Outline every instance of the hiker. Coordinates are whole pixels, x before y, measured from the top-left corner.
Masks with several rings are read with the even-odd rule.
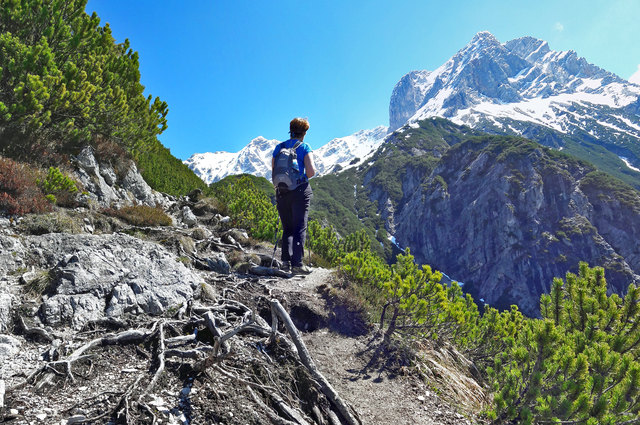
[[[277,209],[283,226],[282,247],[281,259],[283,263],[283,270],[296,274],[307,274],[311,271],[302,262],[307,226],[309,207],[312,195],[312,190],[308,179],[316,175],[310,147],[303,140],[309,128],[308,119],[294,118],[290,123],[290,139],[277,145],[273,153],[272,162],[272,178],[276,191]]]

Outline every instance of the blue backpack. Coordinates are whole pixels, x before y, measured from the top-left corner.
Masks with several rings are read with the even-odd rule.
[[[274,160],[274,165],[272,177],[273,186],[281,193],[285,193],[298,187],[299,184],[303,182],[303,179],[298,168],[298,164],[296,150],[302,143],[302,141],[298,141],[292,148],[284,148],[284,141],[281,145],[281,148]]]

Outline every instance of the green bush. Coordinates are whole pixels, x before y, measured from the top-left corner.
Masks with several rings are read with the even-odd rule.
[[[358,250],[345,254],[340,263],[339,268],[340,273],[350,284],[353,293],[358,297],[364,301],[371,316],[379,319],[383,304],[385,303],[385,298],[382,290],[383,284],[391,278],[391,269],[379,256],[370,251]]]
[[[640,422],[640,290],[631,284],[624,299],[615,294],[607,296],[607,287],[603,268],[591,268],[581,262],[578,275],[567,273],[565,280],[555,278],[550,294],[541,296],[542,320],[528,320],[520,330],[512,347],[496,357],[493,367],[488,370],[495,389],[494,405],[489,414],[494,424],[519,423],[527,424],[542,423],[626,424]]]
[[[2,0],[0,10],[0,50],[2,54],[2,68],[0,72],[0,120],[2,127],[0,146],[9,154],[19,158],[28,155],[32,159],[50,152],[69,152],[99,136],[116,141],[132,152],[144,151],[155,146],[157,136],[166,129],[167,103],[143,95],[144,87],[140,82],[138,53],[131,50],[129,40],[116,44],[108,24],[101,26],[99,16],[85,14],[86,0]]]
[[[53,203],[60,203],[63,205],[71,205],[72,203],[73,197],[78,191],[76,184],[72,179],[65,175],[56,167],[50,167],[47,176],[43,179],[38,179],[37,182],[48,200]]]
[[[350,234],[343,238],[339,238],[338,235],[332,226],[323,228],[317,221],[312,220],[308,222],[307,232],[306,247],[327,261],[330,266],[336,266],[347,253],[359,251],[369,252],[371,245],[371,240],[364,229]]]
[[[281,233],[279,226],[279,216],[276,208],[264,192],[257,188],[251,178],[244,176],[229,184],[221,185],[217,185],[212,188],[214,196],[227,206],[227,214],[232,218],[232,225],[246,229],[252,237],[262,240],[274,240],[277,227]]]
[[[433,272],[430,266],[426,265],[419,267],[407,247],[404,254],[397,255],[397,262],[392,267],[391,278],[382,284],[386,300],[380,318],[380,328],[384,329],[385,320],[388,324],[384,335],[385,341],[389,341],[394,334],[399,334],[405,336],[427,336],[431,339],[437,339],[438,335],[435,332],[439,326],[441,317],[444,312],[447,299],[446,293],[441,283],[442,274],[437,271]]]

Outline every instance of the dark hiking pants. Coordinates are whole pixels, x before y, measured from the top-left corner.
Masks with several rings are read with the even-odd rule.
[[[302,262],[307,226],[309,205],[312,197],[312,191],[309,183],[307,182],[302,184],[295,189],[284,194],[278,194],[276,198],[277,202],[277,209],[283,226],[282,249],[281,261],[290,261],[293,267],[301,266]]]

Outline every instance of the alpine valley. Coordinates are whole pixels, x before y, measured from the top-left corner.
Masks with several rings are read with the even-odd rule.
[[[385,126],[333,141],[313,152],[323,176],[313,180],[312,216],[346,234],[364,224],[370,235],[379,241],[389,260],[397,249],[408,247],[419,262],[428,264],[458,280],[475,298],[504,309],[516,303],[525,314],[538,315],[540,294],[548,292],[554,278],[576,271],[580,260],[605,268],[611,292],[624,293],[628,284],[640,282],[640,167],[640,87],[592,64],[571,51],[553,52],[545,41],[526,36],[502,44],[489,32],[482,32],[436,71],[413,71],[402,77],[392,91],[389,109],[389,134]],[[267,156],[276,142],[258,138],[235,156],[226,153],[228,169],[219,164],[203,166],[205,155],[195,155],[185,162],[207,182],[239,171],[269,177],[266,168],[254,169],[252,156]]]
[[[167,128],[168,103],[147,93],[141,83],[140,58],[128,39],[118,44],[109,24],[86,12],[87,0],[3,0],[0,21],[0,424],[239,424],[394,425],[640,424],[640,286],[640,224],[640,87],[586,62],[573,52],[553,52],[545,42],[528,37],[502,43],[484,31],[436,71],[413,71],[401,78],[390,96],[389,124],[335,139],[314,150],[316,168],[304,260],[309,270],[292,269],[282,262],[277,243],[282,231],[269,173],[271,153],[278,141],[259,137],[239,152],[196,153],[185,164],[157,139]],[[163,78],[190,83],[192,79],[161,68]],[[219,39],[242,54],[235,39]],[[247,28],[245,14],[233,13],[242,19],[235,28]],[[182,58],[162,53],[167,65]]]

